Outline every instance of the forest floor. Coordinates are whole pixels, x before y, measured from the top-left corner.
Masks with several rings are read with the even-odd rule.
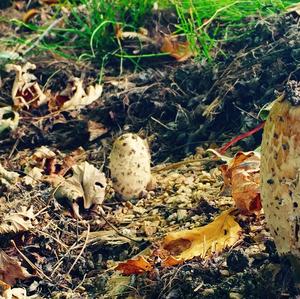
[[[153,252],[159,249],[166,234],[207,225],[223,212],[236,206],[230,194],[223,191],[224,179],[219,165],[226,163],[205,150],[219,148],[231,139],[260,125],[262,121],[258,114],[265,105],[276,99],[288,80],[300,80],[300,55],[299,16],[296,10],[280,15],[256,19],[241,29],[240,38],[220,45],[226,56],[217,56],[214,62],[194,61],[177,62],[171,58],[152,58],[137,71],[125,65],[122,75],[117,75],[120,66],[108,65],[103,81],[103,92],[99,99],[80,109],[60,110],[70,96],[70,82],[75,77],[82,81],[84,86],[97,86],[97,73],[92,65],[73,61],[44,52],[30,58],[29,62],[36,67],[30,70],[2,67],[0,97],[2,106],[10,108],[1,112],[1,132],[4,125],[0,143],[1,160],[0,175],[1,184],[0,211],[0,297],[11,298],[32,298],[291,298],[297,295],[288,261],[279,258],[273,241],[265,225],[263,212],[244,215],[234,212],[234,218],[241,228],[237,242],[218,253],[200,255],[173,266],[164,266],[161,255],[153,257]],[[143,198],[123,202],[115,195],[109,175],[108,158],[115,137],[126,132],[137,133],[149,141],[156,186]],[[101,207],[103,211],[79,208],[80,217],[76,217],[72,200],[56,200],[53,179],[56,175],[68,176],[72,167],[86,161],[107,175],[106,193]],[[17,92],[12,110],[13,91],[16,74],[22,79],[31,74],[43,93],[52,99],[46,106],[38,103],[42,98],[31,98],[37,92],[36,85],[23,85],[23,93]],[[150,269],[129,270],[130,276],[116,270],[117,263],[143,255],[149,263]],[[233,156],[239,151],[254,151],[261,143],[260,131],[233,146],[226,155]],[[1,30],[6,36],[15,35],[15,28],[3,22]],[[17,13],[11,8],[0,10],[2,14]],[[16,61],[16,65],[24,66],[27,61]]]

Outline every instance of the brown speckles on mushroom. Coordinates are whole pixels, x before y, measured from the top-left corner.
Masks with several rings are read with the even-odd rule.
[[[299,231],[300,227],[298,222],[299,220],[298,216],[295,221],[296,222],[295,225],[295,236],[297,243],[299,240]]]
[[[296,256],[300,259],[300,211],[299,211],[300,197],[300,106],[292,106],[283,96],[274,103],[269,116],[265,124],[261,149],[261,196],[267,224],[274,239],[277,249],[280,254],[289,254]]]
[[[116,177],[118,180],[118,184],[113,183],[113,187],[117,193],[118,193],[125,199],[129,199],[133,197],[137,197],[145,191],[147,186],[151,180],[150,153],[147,143],[136,134],[128,133],[116,139],[113,146],[110,156],[110,162],[109,166],[112,177]]]

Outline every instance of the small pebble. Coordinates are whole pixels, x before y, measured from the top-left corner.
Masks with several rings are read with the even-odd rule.
[[[185,219],[187,216],[187,211],[183,209],[179,209],[177,212],[177,220],[179,221]]]
[[[241,299],[242,297],[243,296],[239,293],[234,292],[230,292],[229,294],[229,298],[232,299]]]
[[[222,276],[226,276],[226,277],[230,275],[229,271],[224,269],[222,269],[221,268],[220,273]]]

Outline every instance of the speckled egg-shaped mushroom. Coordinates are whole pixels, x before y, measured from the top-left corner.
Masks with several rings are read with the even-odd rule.
[[[114,189],[122,198],[127,200],[135,197],[139,197],[151,182],[151,158],[149,148],[147,142],[139,137],[137,134],[130,133],[126,133],[115,140],[110,156],[110,161],[109,166]]]
[[[297,273],[298,280],[300,281],[300,83],[290,82],[287,87],[285,94],[276,100],[272,108],[265,124],[261,149],[261,196],[267,224],[274,239],[279,254],[289,256]]]

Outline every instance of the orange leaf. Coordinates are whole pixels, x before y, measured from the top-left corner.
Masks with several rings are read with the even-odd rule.
[[[247,214],[256,211],[260,211],[261,207],[260,194],[260,155],[254,152],[250,152],[244,153],[239,151],[232,160],[226,165],[221,165],[221,170],[223,174],[224,182],[224,188],[231,188],[231,194],[234,201],[237,207],[242,213]]]
[[[178,265],[183,263],[184,260],[180,258],[179,259],[173,256],[169,256],[167,259],[162,262],[162,266],[165,267],[169,267]]]
[[[165,36],[163,39],[163,43],[161,47],[161,51],[164,52],[169,53],[170,56],[175,58],[177,61],[182,62],[193,56],[194,53],[192,51],[190,47],[190,45],[187,41],[183,42],[181,42],[175,39],[175,37],[171,36]]]
[[[141,274],[145,272],[148,272],[152,270],[154,268],[153,267],[143,256],[139,256],[135,259],[128,260],[125,262],[119,263],[119,265],[115,269],[121,271],[124,275]]]

